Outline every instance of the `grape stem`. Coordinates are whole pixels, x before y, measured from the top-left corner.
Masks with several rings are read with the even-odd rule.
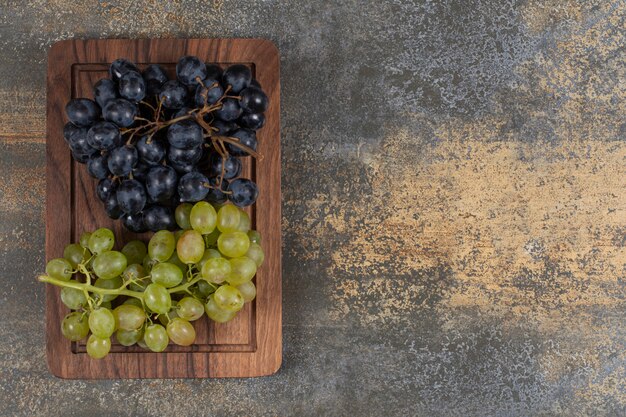
[[[96,287],[90,284],[84,283],[65,281],[61,280],[45,275],[41,275],[37,277],[38,281],[48,283],[60,287],[64,287],[73,288],[82,291],[86,291],[102,295],[123,295],[133,297],[142,300],[143,298],[143,293],[122,288],[114,289],[109,289]]]

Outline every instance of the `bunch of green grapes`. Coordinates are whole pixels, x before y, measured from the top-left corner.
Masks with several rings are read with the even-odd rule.
[[[175,213],[176,222],[182,230],[174,232],[163,230],[154,233],[147,246],[140,240],[129,241],[120,251],[114,250],[115,240],[112,230],[104,228],[82,234],[79,243],[69,244],[64,251],[64,257],[51,260],[46,267],[46,274],[38,277],[40,281],[61,287],[61,300],[71,311],[61,322],[62,335],[73,342],[87,338],[87,353],[93,358],[103,358],[109,353],[113,336],[124,346],[138,345],[155,352],[162,352],[170,342],[187,347],[194,343],[196,335],[193,323],[205,314],[212,320],[221,323],[231,320],[244,305],[256,297],[256,288],[252,280],[264,260],[264,253],[260,245],[261,236],[257,231],[251,230],[251,222],[247,212],[229,203],[218,208],[203,200],[195,204],[184,203],[177,207]]]

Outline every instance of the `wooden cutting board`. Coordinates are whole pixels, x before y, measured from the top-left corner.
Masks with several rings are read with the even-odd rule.
[[[171,346],[164,353],[151,353],[136,347],[112,346],[111,352],[105,359],[95,360],[87,356],[84,343],[71,343],[62,336],[59,325],[69,310],[60,302],[58,287],[46,286],[46,305],[47,361],[52,374],[64,378],[99,379],[124,378],[172,378],[247,377],[267,375],[277,372],[282,360],[281,301],[281,267],[280,114],[279,56],[277,48],[269,41],[257,39],[162,39],[116,40],[68,40],[54,44],[48,54],[47,88],[46,259],[62,257],[64,246],[77,241],[83,232],[106,226],[115,231],[117,244],[139,237],[147,241],[151,234],[135,235],[123,229],[121,222],[109,219],[95,193],[96,181],[87,174],[86,167],[72,160],[69,149],[62,136],[63,127],[67,120],[63,108],[71,98],[85,97],[93,99],[92,86],[97,80],[107,76],[108,64],[118,58],[126,58],[142,66],[152,63],[161,64],[172,73],[178,59],[185,55],[195,55],[206,61],[224,66],[240,62],[249,66],[269,97],[270,105],[266,113],[267,124],[257,132],[260,159],[244,158],[244,175],[256,181],[260,189],[259,200],[249,211],[254,227],[263,235],[262,244],[267,258],[255,277],[257,297],[242,310],[236,319],[224,324],[214,323],[205,317],[194,323],[197,333],[196,344],[188,347]]]

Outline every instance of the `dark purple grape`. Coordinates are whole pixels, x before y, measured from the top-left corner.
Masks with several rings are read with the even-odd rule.
[[[178,164],[171,161],[170,161],[168,165],[175,169],[175,171],[181,175],[183,175],[192,172],[197,171],[197,167],[195,165],[191,164]]]
[[[231,91],[234,93],[238,93],[249,86],[252,79],[251,71],[247,66],[240,64],[236,64],[228,67],[224,72],[222,78],[225,86],[231,86]]]
[[[263,127],[265,123],[265,117],[263,113],[243,113],[238,122],[242,127],[247,128],[254,130],[257,130]]]
[[[180,58],[176,67],[176,74],[179,81],[186,85],[191,85],[195,86],[199,83],[198,80],[206,79],[207,71],[205,63],[195,56],[185,56]]]
[[[122,214],[122,221],[125,227],[132,232],[137,233],[142,233],[148,230],[144,223],[144,217],[143,213],[139,213],[135,214]]]
[[[87,163],[87,169],[89,174],[93,177],[101,180],[107,177],[110,173],[107,164],[107,155],[102,155],[96,154],[89,159]]]
[[[246,112],[251,113],[260,113],[264,112],[267,108],[269,103],[268,99],[266,95],[261,89],[254,87],[248,87],[240,92],[240,105],[242,109]]]
[[[133,63],[126,59],[121,58],[114,60],[109,69],[109,74],[111,79],[117,82],[125,74],[130,71],[134,71],[139,72],[139,70]]]
[[[196,147],[200,145],[204,142],[202,127],[194,121],[188,119],[170,125],[167,132],[167,138],[170,145],[182,149],[188,149]]]
[[[189,149],[182,149],[172,146],[169,147],[168,152],[168,160],[173,163],[179,165],[194,165],[199,161],[202,156],[203,150],[202,145]]]
[[[213,177],[222,176],[222,166],[224,166],[224,173],[223,178],[229,180],[236,177],[241,174],[242,165],[240,160],[234,156],[230,156],[224,160],[222,156],[217,153],[212,153],[209,159],[209,176]]]
[[[155,81],[162,84],[168,81],[169,79],[164,69],[160,65],[156,64],[149,64],[145,69],[142,74],[145,81]]]
[[[255,131],[248,129],[241,129],[230,133],[229,136],[230,137],[237,139],[239,143],[255,151],[256,151],[257,147],[257,142],[256,135]],[[234,156],[247,156],[249,155],[246,150],[227,142],[226,146],[229,153]]]
[[[87,136],[87,129],[85,128],[79,127],[70,122],[69,122],[64,125],[63,132],[63,137],[68,145],[77,138],[81,136]]]
[[[209,79],[220,80],[222,79],[223,71],[221,67],[215,64],[209,64],[207,65],[206,66],[206,72],[207,74],[205,78]]]
[[[171,208],[160,205],[153,205],[146,208],[143,213],[143,218],[144,224],[148,230],[155,232],[161,230],[175,230],[177,227]]]
[[[138,181],[134,179],[126,179],[121,183],[117,189],[117,201],[122,211],[127,214],[135,214],[142,211],[146,203],[147,195],[144,186]]]
[[[125,99],[114,99],[109,101],[103,110],[103,115],[104,119],[115,124],[120,127],[128,127],[133,124],[138,112],[137,106],[133,103]]]
[[[220,119],[224,121],[233,121],[240,117],[242,110],[239,104],[238,100],[231,98],[227,98],[222,101],[222,107],[215,111],[215,115]]]
[[[221,183],[221,186],[218,190],[219,178],[209,178],[209,184],[214,188],[210,188],[205,200],[209,202],[217,204],[221,204],[225,203],[228,199],[227,195],[223,191],[227,190],[229,183],[225,178]]]
[[[133,71],[129,71],[121,76],[119,80],[119,92],[120,96],[128,100],[136,102],[141,101],[145,97],[146,93],[146,87],[145,82],[143,78],[139,72]]]
[[[138,153],[140,159],[146,163],[150,165],[155,165],[161,162],[166,154],[166,150],[163,141],[153,136],[151,139],[148,135],[144,135],[137,143],[136,146]]]
[[[108,197],[104,201],[105,211],[110,218],[114,219],[118,219],[122,215],[122,211],[118,203],[116,192],[112,191]]]
[[[98,153],[94,149],[93,153],[81,154],[83,153],[77,153],[73,151],[71,151],[72,158],[78,162],[79,163],[83,164],[87,163],[92,156]]]
[[[94,124],[89,130],[87,136],[87,140],[90,146],[101,151],[109,151],[121,145],[122,139],[118,126],[110,122],[104,121]]]
[[[200,85],[197,86],[195,94],[195,103],[197,107],[202,107],[206,104],[210,105],[214,104],[221,98],[224,93],[223,89],[219,83],[215,84],[214,80],[204,80],[204,86]]]
[[[207,177],[198,172],[190,172],[181,177],[178,184],[178,193],[180,196],[181,202],[196,202],[204,199],[208,192],[208,188],[205,186],[209,183]]]
[[[174,195],[177,190],[178,176],[175,170],[167,166],[159,165],[150,169],[150,170],[146,178],[145,184],[148,196],[150,197],[152,201],[167,201]]]
[[[112,150],[108,158],[108,167],[111,173],[116,176],[125,176],[131,173],[132,169],[137,164],[138,158],[136,147],[125,145]]]
[[[243,178],[232,180],[227,189],[230,193],[227,198],[234,204],[240,207],[245,207],[249,206],[255,202],[259,193],[257,185],[251,180]]]
[[[94,98],[98,105],[103,109],[109,101],[118,97],[118,93],[116,84],[112,80],[107,78],[103,78],[97,82],[94,86]]]
[[[170,80],[163,84],[159,93],[159,100],[163,100],[163,106],[169,109],[179,109],[185,106],[186,101],[188,96],[187,88],[177,80]]]
[[[98,118],[100,114],[100,108],[94,101],[84,98],[80,98],[78,99],[73,99],[68,102],[65,108],[66,114],[70,121],[77,126],[82,127],[87,127],[92,125]]]
[[[89,141],[88,134],[86,134],[86,129],[80,129],[82,130],[73,133],[68,139],[68,144],[72,152],[76,154],[89,155],[93,154],[97,150],[90,145]]]
[[[146,179],[151,166],[141,161],[138,161],[134,168],[133,167],[132,174],[133,178],[143,183],[144,183]]]
[[[229,134],[229,133],[239,129],[239,127],[236,123],[232,121],[228,122],[224,121],[218,119],[211,123],[211,126],[217,128],[218,130],[214,133],[218,135],[225,136]]]
[[[108,178],[104,178],[98,182],[96,189],[96,193],[99,199],[104,202],[112,195],[116,188],[115,184],[112,180]]]

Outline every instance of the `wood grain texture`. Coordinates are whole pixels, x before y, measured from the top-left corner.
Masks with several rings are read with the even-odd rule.
[[[238,63],[249,64],[271,101],[266,113],[267,123],[258,133],[260,161],[245,158],[244,173],[259,184],[261,194],[255,206],[249,211],[254,226],[262,234],[266,260],[256,275],[257,297],[232,322],[217,324],[204,319],[194,323],[197,333],[196,344],[189,347],[171,346],[163,353],[146,352],[139,348],[114,345],[107,358],[96,361],[86,356],[84,343],[73,344],[62,337],[59,324],[68,310],[60,302],[58,289],[48,286],[46,296],[47,361],[51,372],[62,378],[167,378],[248,377],[272,374],[280,368],[282,353],[281,312],[281,224],[279,115],[280,111],[279,56],[276,47],[269,41],[252,39],[157,39],[153,40],[70,40],[54,44],[48,54],[47,111],[46,255],[48,259],[62,256],[64,245],[77,240],[83,231],[104,227],[113,229],[118,243],[137,237],[147,239],[148,234],[138,236],[123,229],[121,223],[108,218],[95,194],[96,181],[89,177],[85,168],[71,159],[69,150],[62,137],[62,128],[66,121],[64,106],[71,97],[92,97],[91,87],[97,80],[106,76],[108,63],[119,57],[125,57],[139,64],[159,63],[171,71],[180,56],[195,55],[206,61],[223,65]]]

